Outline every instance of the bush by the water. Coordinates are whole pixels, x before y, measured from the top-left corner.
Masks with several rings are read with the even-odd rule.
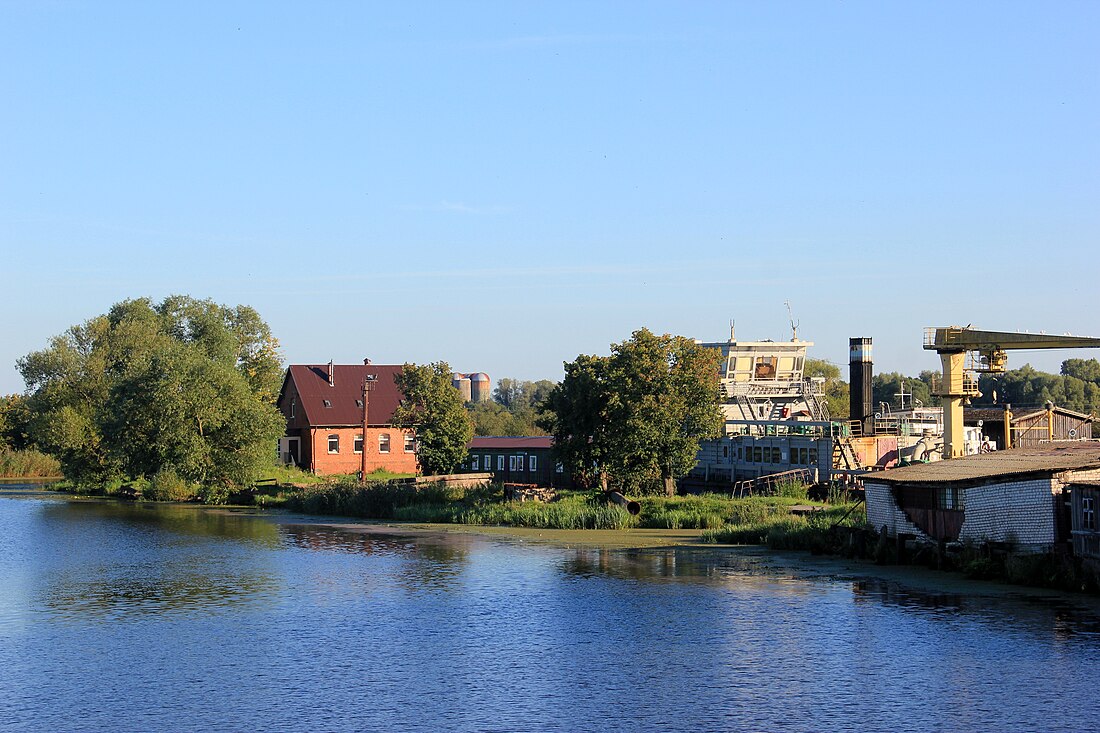
[[[176,472],[170,469],[164,469],[149,479],[142,491],[144,498],[154,501],[172,501],[179,502],[192,501],[199,497],[200,491],[198,486],[181,478]]]
[[[59,462],[54,458],[33,449],[13,450],[6,447],[0,447],[0,476],[19,478],[54,478],[62,475]]]

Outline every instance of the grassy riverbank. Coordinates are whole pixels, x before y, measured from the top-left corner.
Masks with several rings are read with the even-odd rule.
[[[553,502],[506,502],[501,485],[466,488],[447,487],[441,484],[420,486],[384,481],[362,485],[348,479],[312,485],[281,489],[257,500],[257,504],[282,507],[304,513],[411,522],[552,529],[620,530],[639,529],[698,530],[701,541],[730,544],[764,544],[782,549],[825,549],[829,537],[836,532],[834,525],[858,526],[863,520],[863,512],[852,505],[809,502],[805,497],[805,487],[792,487],[785,495],[736,499],[719,495],[638,497],[642,509],[636,517],[615,504],[609,504],[598,492],[560,492]],[[795,506],[809,517],[791,513]]]

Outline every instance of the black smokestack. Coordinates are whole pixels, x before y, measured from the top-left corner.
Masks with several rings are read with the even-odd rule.
[[[872,379],[873,375],[872,338],[850,338],[850,421],[861,423],[863,435],[873,435],[874,424],[873,395]]]

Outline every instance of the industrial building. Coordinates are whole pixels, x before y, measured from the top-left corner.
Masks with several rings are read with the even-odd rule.
[[[1048,552],[1071,540],[1071,514],[1068,499],[1073,484],[1100,480],[1100,442],[1072,442],[960,457],[928,464],[918,464],[864,476],[868,524],[892,537],[904,537],[936,543],[945,542],[1002,543],[1021,553]],[[1097,551],[1094,496],[1084,490],[1078,508],[1080,549]]]
[[[483,372],[473,373],[464,373],[454,372],[452,376],[452,384],[459,392],[464,402],[485,402],[491,398],[491,381],[489,375]]]
[[[942,450],[943,412],[937,408],[913,408],[892,413],[874,409],[872,394],[872,344],[869,338],[850,339],[850,414],[833,417],[823,396],[823,380],[805,378],[805,360],[812,343],[793,336],[790,341],[737,341],[733,330],[728,341],[701,344],[705,347],[721,351],[720,374],[724,436],[701,443],[697,464],[685,483],[688,487],[727,490],[777,474],[790,474],[792,478],[814,483],[842,480],[912,461],[938,459],[937,451]],[[967,452],[979,453],[982,442],[980,428],[967,433]]]

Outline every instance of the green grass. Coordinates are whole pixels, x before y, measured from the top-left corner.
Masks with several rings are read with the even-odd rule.
[[[866,523],[865,512],[862,506],[855,510],[851,504],[838,504],[823,507],[820,511],[807,515],[775,514],[768,518],[738,523],[732,523],[719,529],[705,531],[702,538],[704,542],[731,544],[765,545],[775,550],[807,550],[813,552],[841,552],[850,528],[861,527]]]
[[[280,505],[300,512],[427,523],[447,523],[561,529],[622,529],[637,528],[706,530],[709,541],[730,542],[720,533],[738,531],[738,542],[765,543],[769,529],[791,522],[789,532],[798,529],[800,518],[790,516],[790,506],[806,502],[799,491],[793,496],[774,496],[733,499],[727,496],[715,495],[640,498],[641,512],[634,517],[617,505],[609,504],[596,492],[560,492],[553,502],[504,502],[502,487],[498,485],[469,489],[432,484],[418,486],[384,481],[361,485],[349,476],[313,486],[281,491],[276,497],[257,499],[257,503],[268,506]]]

